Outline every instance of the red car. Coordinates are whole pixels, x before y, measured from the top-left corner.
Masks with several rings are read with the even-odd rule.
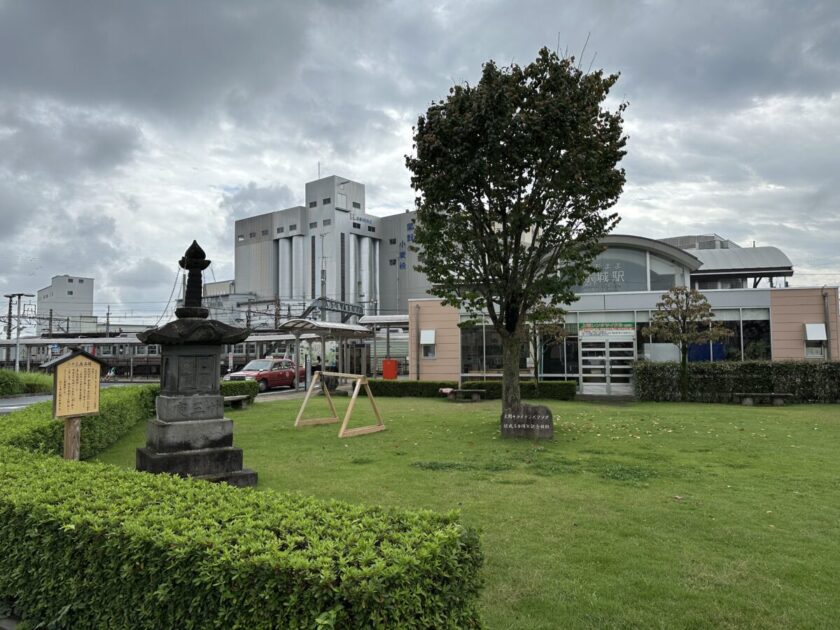
[[[288,359],[281,359],[268,358],[252,360],[241,370],[223,376],[223,381],[257,381],[261,393],[277,387],[293,387],[295,366],[294,362]],[[301,367],[299,371],[299,383],[305,379],[305,368]]]

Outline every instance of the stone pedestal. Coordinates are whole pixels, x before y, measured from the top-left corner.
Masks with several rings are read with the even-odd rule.
[[[161,380],[161,393],[156,402],[156,417],[148,422],[145,447],[136,450],[136,466],[138,470],[156,473],[168,473],[243,486],[252,486],[257,484],[257,472],[243,468],[243,450],[233,447],[233,422],[223,416],[223,398],[220,393],[219,367],[221,346],[213,343],[214,322],[196,318],[186,318],[177,321],[178,333],[184,335],[181,345],[162,345]],[[195,331],[204,331],[200,336]]]

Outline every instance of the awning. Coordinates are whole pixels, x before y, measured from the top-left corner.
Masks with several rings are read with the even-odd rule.
[[[805,323],[805,337],[806,341],[827,341],[826,327],[824,323],[813,323],[811,324]]]

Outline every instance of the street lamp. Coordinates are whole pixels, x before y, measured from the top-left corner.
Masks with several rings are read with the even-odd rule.
[[[21,302],[21,297],[35,297],[34,294],[18,293],[12,294],[4,294],[4,297],[11,299],[17,297],[17,315],[16,338],[15,367],[15,372],[19,372],[20,342],[20,336]],[[9,321],[9,327],[11,327],[11,321]]]

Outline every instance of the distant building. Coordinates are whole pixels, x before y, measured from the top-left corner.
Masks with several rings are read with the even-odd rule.
[[[252,318],[258,313],[261,320],[277,310],[282,317],[319,314],[323,311],[327,319],[344,321],[366,314],[407,312],[409,298],[427,297],[428,284],[424,276],[413,270],[418,256],[410,248],[413,241],[414,213],[408,212],[382,217],[366,214],[364,185],[338,176],[330,176],[306,184],[305,204],[235,221],[235,279],[224,294],[215,283],[206,285],[205,292],[220,309],[251,313]]]
[[[96,318],[93,313],[94,278],[65,275],[58,275],[53,277],[49,286],[38,290],[37,296],[38,334],[50,333],[50,322],[52,322],[52,332],[74,333],[85,332],[94,332],[96,328]]]

